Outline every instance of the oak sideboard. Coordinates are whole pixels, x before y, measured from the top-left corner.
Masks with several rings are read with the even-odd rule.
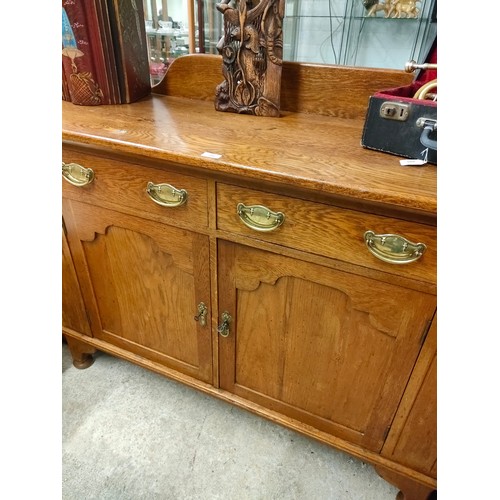
[[[222,80],[220,56],[192,55],[177,59],[150,96],[132,104],[84,107],[62,102],[63,296],[62,330],[77,368],[90,367],[96,349],[117,356],[229,402],[371,463],[380,475],[400,489],[400,499],[427,499],[437,488],[436,418],[437,326],[436,274],[437,228],[436,166],[402,167],[398,157],[362,148],[360,141],[369,96],[375,91],[409,83],[411,76],[401,71],[283,63],[281,117],[262,117],[219,112],[214,109],[214,87]]]

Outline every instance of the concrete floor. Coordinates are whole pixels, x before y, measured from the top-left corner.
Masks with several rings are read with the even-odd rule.
[[[83,371],[73,367],[67,345],[63,343],[62,362],[62,500],[195,500],[235,499],[241,500],[395,500],[397,489],[379,477],[371,466],[334,449],[252,414],[128,362],[97,352],[93,366]]]

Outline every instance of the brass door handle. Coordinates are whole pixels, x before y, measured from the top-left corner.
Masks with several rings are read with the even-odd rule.
[[[87,185],[91,183],[94,179],[94,171],[90,168],[86,168],[78,164],[74,163],[68,163],[62,162],[62,175],[65,180],[71,184],[75,186],[82,187]]]
[[[274,212],[264,206],[256,205],[247,206],[240,202],[237,206],[237,213],[241,221],[248,227],[256,231],[265,232],[274,231],[281,225],[282,225],[285,219],[285,214],[281,212]]]
[[[160,184],[155,184],[152,182],[148,182],[146,191],[151,200],[164,207],[177,207],[183,205],[187,200],[188,192],[184,189],[178,189],[169,184],[164,183]]]
[[[372,231],[366,231],[364,235],[364,239],[367,247],[372,254],[381,260],[393,264],[405,264],[413,262],[417,260],[422,256],[426,249],[426,245],[422,243],[413,243],[401,236],[393,234],[376,234]]]
[[[217,330],[219,334],[223,337],[228,337],[230,332],[229,328],[229,324],[232,320],[232,318],[226,310],[222,314],[222,323],[218,326]]]
[[[199,322],[201,326],[206,326],[206,319],[208,311],[208,309],[206,305],[202,302],[201,301],[198,305],[197,309],[198,315],[194,316],[194,320]]]

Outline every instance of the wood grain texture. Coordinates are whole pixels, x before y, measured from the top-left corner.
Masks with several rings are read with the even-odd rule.
[[[309,253],[325,256],[403,276],[435,283],[436,279],[437,256],[436,227],[348,210],[266,192],[246,189],[235,186],[219,183],[217,187],[217,228],[223,230],[303,250]],[[363,236],[366,230],[372,230],[378,234],[398,234],[414,242],[425,242],[428,248],[420,260],[407,265],[396,265],[383,262],[371,254],[365,244]],[[262,205],[275,212],[285,213],[285,222],[277,229],[271,232],[259,232],[251,229],[244,225],[237,214],[236,206],[241,202],[247,205]]]
[[[425,345],[421,352],[407,390],[399,408],[390,433],[382,451],[382,455],[400,462],[433,477],[437,477],[437,337],[437,318],[435,318],[430,328]]]
[[[89,107],[83,110],[67,102],[63,102],[63,141],[68,144],[74,143],[98,147],[130,156],[173,163],[196,169],[205,174],[235,176],[321,193],[326,196],[340,196],[355,200],[359,204],[381,204],[435,215],[437,210],[436,191],[437,182],[436,167],[430,165],[416,169],[400,166],[397,157],[365,149],[360,144],[363,120],[345,119],[300,113],[287,113],[278,119],[216,112],[209,102],[173,97],[152,96],[147,99],[130,105]],[[206,157],[204,152],[221,156],[216,158]]]
[[[367,267],[361,267],[358,265],[350,264],[345,261],[336,260],[316,254],[285,246],[281,246],[264,240],[246,236],[236,233],[219,230],[217,233],[219,239],[221,239],[271,252],[277,254],[317,264],[329,269],[336,269],[345,272],[374,279],[378,281],[383,281],[398,286],[433,295],[437,294],[437,287],[436,283],[430,283],[413,279]]]
[[[87,335],[92,335],[86,314],[85,305],[81,293],[80,287],[74,266],[71,254],[64,230],[62,234],[62,321],[63,331],[68,328],[78,331]]]
[[[117,161],[102,155],[87,154],[65,147],[63,151],[63,161],[76,163],[88,168],[92,168],[95,177],[92,183],[84,187],[76,187],[66,182],[63,183],[63,194],[65,198],[77,200],[112,208],[119,206],[119,210],[164,222],[169,222],[179,226],[206,228],[208,224],[207,193],[207,180],[149,167],[139,161],[134,163]],[[187,201],[182,205],[175,207],[168,207],[160,206],[151,199],[145,190],[149,181],[158,184],[168,184],[178,189],[185,189],[187,193]]]
[[[425,411],[425,399],[433,400],[432,367],[425,334],[436,310],[436,166],[411,169],[399,166],[398,157],[363,149],[360,144],[367,98],[376,89],[401,84],[401,73],[312,65],[290,65],[296,75],[285,82],[290,105],[278,119],[216,112],[208,87],[213,74],[215,85],[221,80],[217,58],[180,57],[160,86],[173,95],[153,95],[131,105],[86,107],[63,103],[63,160],[92,161],[96,174],[94,183],[81,190],[63,185],[63,214],[70,253],[92,325],[93,338],[70,328],[67,334],[78,343],[74,355],[84,363],[95,346],[204,391],[376,464],[394,482],[416,499],[436,487],[435,466],[422,459],[430,440],[415,443],[412,432],[423,433],[434,410]],[[368,253],[360,234],[369,229],[382,233],[397,233],[430,246],[419,263],[391,270]],[[264,205],[286,212],[287,220],[277,233],[258,236],[238,222],[235,205],[239,202]],[[183,211],[165,211],[146,198],[144,182],[158,172],[161,180],[193,193]],[[217,327],[225,310],[233,317],[228,338],[219,337]],[[201,300],[209,307],[207,327],[193,319]]]
[[[349,118],[364,118],[370,95],[381,90],[410,84],[413,77],[405,71],[302,63],[283,61],[281,84],[281,111],[299,112]],[[216,89],[221,80],[223,63],[221,56],[206,54],[190,54],[174,60],[161,82],[153,88],[153,92],[159,94],[201,100],[214,101]]]
[[[233,317],[228,338],[219,339],[221,388],[325,431],[375,451],[380,449],[420,349],[420,339],[434,313],[435,297],[367,279],[278,255],[222,241],[219,245],[219,308]]]
[[[72,247],[79,249],[74,254],[75,263],[79,276],[92,303],[89,309],[96,337],[121,346],[208,382],[211,378],[212,359],[210,325],[203,326],[194,320],[199,302],[210,304],[209,250],[207,237],[148,220],[78,202],[70,201],[71,211],[65,206],[65,218],[73,218],[72,228],[77,228],[70,235]]]

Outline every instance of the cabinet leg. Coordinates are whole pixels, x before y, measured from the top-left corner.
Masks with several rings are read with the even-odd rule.
[[[95,348],[85,343],[70,337],[66,337],[66,341],[73,360],[73,366],[79,369],[84,369],[89,367],[93,364],[94,360],[92,355],[96,352]]]
[[[396,496],[396,500],[432,500],[437,498],[435,489],[431,487],[422,484],[407,477],[381,467],[375,466],[376,472],[384,479],[395,486],[400,490]]]

